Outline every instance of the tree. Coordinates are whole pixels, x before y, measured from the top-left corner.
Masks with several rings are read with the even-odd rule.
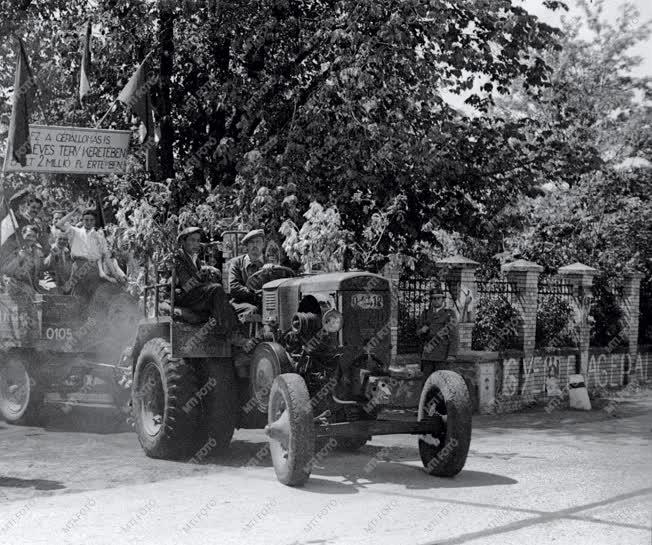
[[[23,36],[32,55],[33,68],[47,87],[43,91],[48,123],[89,125],[103,113],[139,63],[152,48],[159,52],[158,64],[150,68],[160,79],[151,89],[161,132],[159,153],[164,172],[165,202],[150,194],[146,177],[136,160],[125,177],[98,181],[122,210],[151,210],[155,226],[194,218],[197,205],[209,203],[216,217],[255,222],[260,215],[254,202],[262,188],[295,187],[296,210],[306,210],[312,200],[339,209],[343,226],[359,244],[356,250],[367,262],[380,262],[395,251],[418,256],[424,244],[438,245],[435,233],[443,225],[474,237],[486,234],[485,221],[523,192],[530,191],[548,157],[524,133],[530,120],[505,120],[488,114],[496,96],[507,91],[517,77],[534,97],[548,84],[549,70],[543,58],[545,50],[558,48],[559,33],[508,0],[471,1],[417,0],[308,1],[262,0],[255,2],[124,2],[89,3],[85,0],[26,2],[0,2],[14,16],[0,28],[5,36],[11,31]],[[84,22],[89,18],[94,22],[92,94],[81,108],[74,95]],[[441,97],[441,90],[472,91],[467,101],[480,115],[470,119],[449,107]],[[11,87],[12,51],[0,44],[0,89]],[[122,128],[131,120],[123,113],[113,113],[108,125]],[[272,214],[266,219],[278,227],[287,217]],[[551,10],[563,7],[563,3],[546,1]],[[120,219],[129,225],[129,213]]]
[[[604,271],[612,279],[637,269],[642,270],[648,278],[652,277],[652,239],[648,219],[652,211],[649,200],[650,184],[650,168],[624,168],[633,157],[643,162],[650,159],[652,150],[649,129],[651,120],[650,79],[631,76],[631,70],[641,62],[629,54],[630,47],[649,36],[651,24],[632,25],[638,15],[631,5],[625,4],[620,18],[611,24],[601,20],[603,1],[596,1],[591,5],[581,0],[585,20],[593,36],[590,42],[579,38],[580,21],[566,21],[563,51],[549,55],[547,61],[553,68],[551,84],[536,101],[519,90],[500,106],[502,112],[510,111],[535,118],[540,126],[536,131],[547,132],[580,155],[580,161],[570,162],[563,153],[558,161],[565,166],[554,178],[545,179],[547,189],[543,196],[521,200],[517,214],[518,222],[506,238],[507,250],[542,263],[550,270],[575,261],[580,261]]]

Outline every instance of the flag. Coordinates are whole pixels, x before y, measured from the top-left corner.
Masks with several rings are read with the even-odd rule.
[[[26,155],[31,153],[29,130],[29,118],[33,105],[35,89],[35,81],[29,66],[28,59],[21,39],[18,38],[17,64],[14,87],[12,112],[10,120],[9,135],[9,144],[12,150],[13,158],[23,166],[26,166]]]
[[[91,56],[90,50],[91,32],[91,22],[88,20],[86,33],[84,41],[84,49],[83,49],[80,73],[79,92],[80,102],[83,100],[84,96],[90,92],[90,85],[89,80]]]
[[[120,93],[117,100],[121,102],[130,108],[138,118],[143,126],[142,143],[146,142],[149,137],[154,138],[154,126],[151,101],[150,93],[150,89],[152,82],[146,79],[144,66],[148,59],[149,54],[135,72]]]
[[[145,78],[145,65],[151,53],[143,60],[143,61],[122,90],[119,95],[117,100],[128,106],[141,122],[140,133],[140,140],[145,149],[146,157],[146,169],[149,171],[158,172],[159,168],[156,152],[156,142],[154,121],[151,100],[150,91],[153,81]]]
[[[13,211],[9,206],[3,196],[0,200],[0,248],[4,246],[6,242],[8,242],[17,231],[17,222]]]

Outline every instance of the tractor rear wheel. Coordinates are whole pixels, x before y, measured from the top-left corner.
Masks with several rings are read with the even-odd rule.
[[[420,398],[418,416],[419,421],[432,420],[438,431],[434,433],[420,436],[418,444],[420,455],[425,468],[430,475],[446,477],[451,477],[459,473],[464,467],[470,445],[472,425],[472,406],[467,387],[462,377],[453,371],[441,370],[430,375],[424,385]]]
[[[289,358],[284,347],[277,343],[273,342],[261,342],[256,347],[251,357],[250,372],[250,388],[251,402],[255,404],[256,410],[263,414],[267,414],[269,398],[273,381],[277,376],[290,370]]]
[[[305,381],[300,375],[292,373],[287,373],[277,376],[273,381],[269,397],[268,424],[264,429],[269,438],[271,456],[277,477],[280,482],[289,486],[301,486],[307,481],[311,473],[315,447],[315,428],[312,408],[308,391]]]
[[[2,361],[0,365],[0,414],[8,423],[18,425],[36,425],[37,423],[44,396],[38,387],[26,358],[15,351],[1,355]]]
[[[203,360],[205,383],[200,385],[200,393],[203,389],[207,391],[202,397],[202,411],[199,432],[199,443],[204,444],[208,441],[211,446],[212,451],[217,452],[224,450],[229,446],[237,423],[238,413],[238,387],[234,369],[231,361],[209,360]]]
[[[136,431],[140,442],[147,456],[154,458],[173,459],[183,459],[194,455],[197,449],[198,429],[201,405],[196,396],[198,389],[198,379],[194,368],[189,361],[182,359],[172,359],[170,343],[162,338],[154,338],[146,343],[141,350],[136,366],[132,391],[132,402]]]

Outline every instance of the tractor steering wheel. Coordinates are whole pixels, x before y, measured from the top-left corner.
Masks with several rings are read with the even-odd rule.
[[[294,277],[295,275],[294,271],[287,267],[275,265],[271,267],[263,268],[257,271],[248,278],[246,283],[246,287],[253,291],[260,293],[264,284],[273,280]]]

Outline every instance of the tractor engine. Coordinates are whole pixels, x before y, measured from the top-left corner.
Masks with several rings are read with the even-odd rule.
[[[374,274],[359,272],[340,272],[284,279],[265,284],[263,294],[263,323],[272,325],[278,329],[282,343],[292,358],[297,371],[305,377],[312,394],[319,383],[324,384],[333,378],[346,381],[355,397],[363,397],[369,376],[387,374],[391,349],[391,294],[387,279]]]

